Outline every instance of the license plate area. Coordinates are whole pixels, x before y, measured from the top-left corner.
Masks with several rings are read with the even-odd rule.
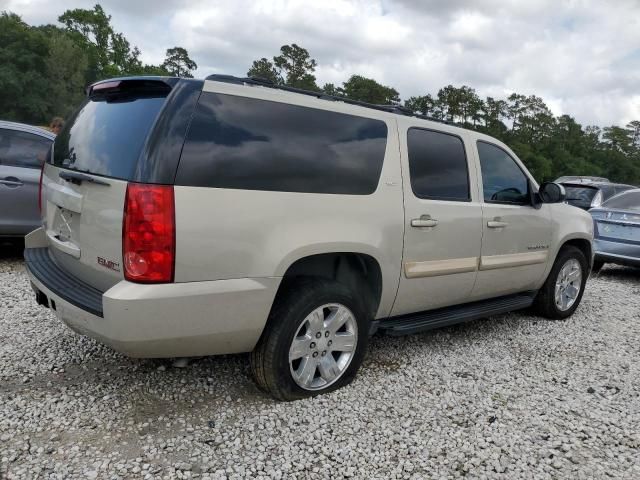
[[[81,214],[69,210],[56,205],[52,220],[47,226],[46,233],[49,240],[50,244],[59,250],[68,254],[75,258],[80,258],[80,244],[79,237]]]
[[[53,224],[50,229],[54,237],[61,241],[73,243],[78,245],[77,232],[79,231],[80,221],[80,214],[58,206],[54,215]]]

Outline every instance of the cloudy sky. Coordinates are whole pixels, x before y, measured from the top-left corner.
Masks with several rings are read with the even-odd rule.
[[[356,72],[396,88],[404,100],[412,95],[433,93],[446,84],[472,86],[483,96],[505,97],[512,92],[540,95],[556,114],[569,113],[585,124],[623,124],[640,117],[640,0],[594,1],[568,0],[321,0],[227,0],[102,0],[102,6],[113,16],[113,25],[142,50],[143,62],[162,62],[165,49],[176,45],[186,47],[199,66],[197,76],[218,73],[244,75],[254,59],[276,55],[283,44],[296,43],[308,49],[318,63],[316,74],[319,83],[331,82],[339,84]],[[0,10],[16,11],[30,24],[54,23],[65,8],[91,8],[96,1],[0,0]]]

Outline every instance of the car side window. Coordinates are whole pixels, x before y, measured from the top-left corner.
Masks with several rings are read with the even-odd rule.
[[[530,203],[528,178],[515,161],[505,150],[495,145],[482,141],[478,141],[477,145],[482,175],[484,196],[484,201],[488,203],[500,203],[520,205],[525,205]]]
[[[459,201],[470,201],[470,195],[467,159],[462,139],[454,134],[417,128],[410,128],[407,133],[408,155],[411,186],[416,197],[425,199]]]
[[[34,134],[20,131],[5,129],[0,129],[0,165],[30,168],[40,168],[42,165],[51,147],[52,141]]]

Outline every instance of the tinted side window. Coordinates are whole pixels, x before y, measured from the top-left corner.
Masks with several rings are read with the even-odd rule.
[[[416,197],[428,199],[469,201],[469,184],[467,160],[462,139],[454,135],[435,131],[411,128],[407,136],[410,176],[412,189]]]
[[[485,202],[496,203],[504,203],[524,205],[530,203],[528,183],[528,179],[512,157],[504,150],[494,145],[479,140],[477,143],[483,182],[484,198]]]
[[[222,188],[336,194],[372,194],[377,188],[384,158],[388,128],[384,122],[355,116],[281,103],[223,94],[203,93],[199,102],[186,139],[176,178],[176,184]]]
[[[37,168],[41,167],[50,149],[52,141],[34,134],[19,131],[4,129],[0,129],[0,165],[14,166],[18,167]]]

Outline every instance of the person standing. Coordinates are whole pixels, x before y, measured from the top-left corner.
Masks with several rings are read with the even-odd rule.
[[[54,134],[58,135],[64,126],[65,122],[64,122],[63,118],[56,116],[51,121],[49,126],[49,130],[53,132]]]

